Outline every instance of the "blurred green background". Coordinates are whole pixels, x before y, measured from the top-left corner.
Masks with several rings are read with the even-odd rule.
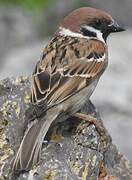
[[[0,4],[3,5],[10,5],[21,6],[21,7],[31,11],[38,11],[38,12],[45,8],[51,3],[56,0],[0,0]]]
[[[132,53],[132,0],[0,0],[0,79],[13,76],[27,75],[30,76],[36,63],[40,58],[41,53],[51,37],[56,30],[58,24],[64,17],[66,15],[74,9],[84,6],[90,6],[102,9],[110,13],[119,23],[124,25],[127,30],[126,32],[120,33],[115,35],[111,35],[108,40],[109,48],[109,67],[102,77],[92,97],[93,101],[100,111],[102,119],[105,121],[106,126],[113,138],[113,142],[117,144],[119,148],[128,158],[132,160],[132,145],[131,141],[132,133],[132,72],[131,68],[132,66],[132,59],[131,61]]]

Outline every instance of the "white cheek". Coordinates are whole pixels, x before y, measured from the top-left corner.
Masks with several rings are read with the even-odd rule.
[[[61,27],[60,26],[60,30],[59,34],[63,36],[68,36],[81,38],[90,39],[94,39],[92,38],[96,39],[95,38],[105,43],[104,38],[103,40],[103,35],[100,31],[95,29],[95,28],[88,26],[84,26],[85,28],[92,32],[96,33],[96,37],[91,37],[85,36],[80,33],[76,33],[71,31],[71,30]]]
[[[63,36],[67,36],[76,37],[82,38],[89,39],[91,38],[81,35],[83,34],[73,32],[68,29],[60,27],[60,31],[59,34]]]

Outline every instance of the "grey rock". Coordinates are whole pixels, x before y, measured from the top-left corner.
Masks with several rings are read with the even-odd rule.
[[[20,142],[24,132],[25,110],[29,107],[30,79],[26,77],[21,77],[14,79],[6,79],[0,82],[0,169],[1,167],[0,175],[1,179],[30,180],[53,179],[58,180],[69,179],[73,180],[82,179],[87,180],[91,179],[95,180],[99,179],[100,180],[107,179],[132,180],[132,167],[129,161],[124,158],[124,156],[119,153],[115,146],[111,142],[108,134],[101,134],[98,130],[96,126],[85,121],[84,120],[80,121],[76,119],[71,118],[64,122],[58,124],[54,127],[52,127],[46,138],[48,140],[44,144],[39,164],[35,166],[28,172],[22,172],[18,175],[12,175],[10,168],[11,160],[15,154],[20,144]],[[88,101],[85,106],[82,110],[83,113],[88,113],[94,118],[96,118],[97,122],[104,128],[101,120],[99,114],[91,102]]]

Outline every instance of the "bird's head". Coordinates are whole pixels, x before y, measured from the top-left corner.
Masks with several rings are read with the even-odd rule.
[[[110,33],[119,32],[124,31],[124,28],[123,28],[117,24],[117,23],[109,14],[104,11],[101,10],[88,7],[84,7],[77,9],[72,12],[67,16],[66,16],[60,24],[59,26],[59,30],[56,32],[62,35],[68,36],[80,37],[91,38],[91,37],[100,39],[101,40],[106,41],[107,38]]]

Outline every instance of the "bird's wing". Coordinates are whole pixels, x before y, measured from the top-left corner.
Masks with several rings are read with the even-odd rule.
[[[88,83],[98,76],[100,76],[104,70],[107,64],[107,49],[105,45],[101,42],[97,40],[87,40],[83,39],[77,40],[72,38],[70,42],[66,39],[68,43],[60,43],[60,41],[64,41],[63,39],[52,42],[51,46],[47,47],[46,51],[43,56],[42,61],[38,62],[34,73],[32,77],[32,102],[35,103],[41,102],[42,100],[46,101],[48,106],[53,106],[63,101],[77,92],[88,85]],[[59,45],[55,42],[59,41]]]

